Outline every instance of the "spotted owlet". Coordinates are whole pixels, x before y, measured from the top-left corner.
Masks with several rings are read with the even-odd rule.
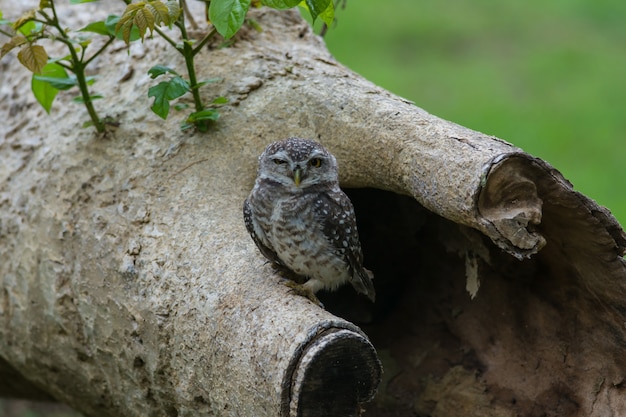
[[[354,209],[350,200],[339,187],[336,158],[317,142],[296,138],[290,138],[270,144],[260,156],[256,182],[243,207],[243,212],[246,228],[263,255],[282,269],[286,269],[307,280],[303,285],[287,282],[297,292],[318,303],[315,293],[320,289],[334,290],[346,282],[350,282],[357,292],[364,294],[371,300],[375,300],[375,291],[372,282],[373,274],[362,266],[363,257],[356,225]]]

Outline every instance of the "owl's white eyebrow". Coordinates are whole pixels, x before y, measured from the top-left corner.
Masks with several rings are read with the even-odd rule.
[[[272,157],[277,158],[275,157],[286,159],[290,159],[288,153],[283,150],[281,150],[271,155]]]

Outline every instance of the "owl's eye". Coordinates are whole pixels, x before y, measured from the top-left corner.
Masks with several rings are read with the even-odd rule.
[[[273,162],[277,165],[287,164],[286,163],[286,161],[282,159],[278,158],[274,158],[276,159],[273,159]]]
[[[322,165],[322,159],[320,158],[314,158],[309,161],[309,165],[313,167],[318,168]]]

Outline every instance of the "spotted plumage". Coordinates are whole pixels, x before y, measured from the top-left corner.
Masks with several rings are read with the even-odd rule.
[[[357,230],[353,205],[339,186],[336,158],[317,142],[296,138],[290,138],[270,144],[260,156],[256,182],[243,207],[245,225],[252,238],[264,256],[274,263],[306,279],[302,287],[312,295],[321,289],[332,290],[349,281],[354,288],[374,301],[375,295],[371,272],[363,267],[363,257]]]

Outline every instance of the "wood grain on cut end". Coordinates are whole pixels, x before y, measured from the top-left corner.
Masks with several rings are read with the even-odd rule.
[[[494,242],[520,260],[536,254],[546,243],[545,237],[535,230],[542,220],[542,200],[538,195],[538,191],[534,180],[537,175],[537,170],[527,157],[512,154],[507,157],[501,158],[491,167],[486,183],[480,194],[478,205],[479,212],[496,230]]]
[[[283,417],[313,417],[317,416],[334,417],[361,416],[363,409],[363,404],[373,399],[381,379],[382,368],[373,345],[361,334],[351,330],[335,328],[330,328],[316,335],[304,346],[284,382],[282,413]]]

